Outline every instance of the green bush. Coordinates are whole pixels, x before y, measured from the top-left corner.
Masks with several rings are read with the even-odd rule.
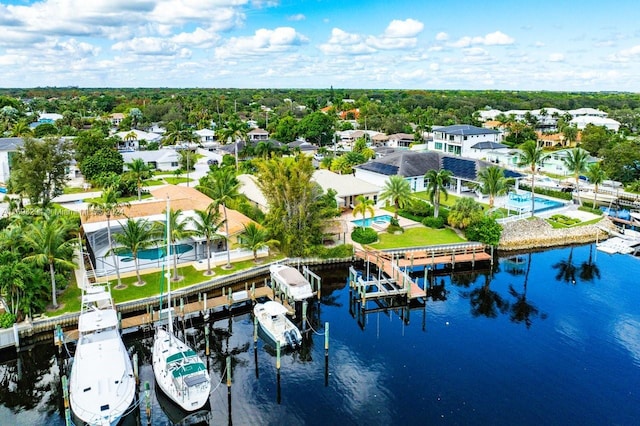
[[[378,234],[374,229],[365,227],[356,227],[351,235],[352,240],[361,244],[370,244],[378,240]]]
[[[386,232],[391,233],[389,234],[402,233],[404,232],[404,230],[401,226],[392,224],[391,224],[386,228]]]
[[[578,210],[583,211],[597,215],[602,216],[603,213],[602,210],[601,210],[597,208],[595,209],[589,206],[586,205],[578,207]]]
[[[315,255],[320,258],[325,259],[348,258],[353,257],[353,246],[349,244],[343,244],[338,246],[329,248],[322,246],[317,246],[314,250]]]
[[[484,217],[483,219],[477,222],[473,223],[465,229],[465,237],[470,241],[475,241],[494,246],[498,245],[503,227],[493,218],[489,217]]]
[[[410,203],[406,207],[400,211],[412,216],[424,218],[433,215],[433,207],[428,203],[423,200],[419,199],[412,199]]]
[[[436,218],[434,217],[427,217],[423,219],[421,223],[425,226],[428,227],[436,229],[440,229],[444,228],[445,222],[445,221],[444,217],[440,216]]]
[[[567,192],[561,191],[545,188],[543,188],[536,186],[535,191],[536,194],[543,195],[560,199],[567,200],[572,200],[572,192]],[[529,191],[531,190],[530,186],[520,183],[519,185],[519,189]]]
[[[16,316],[8,312],[4,313],[0,314],[0,328],[8,328],[12,327],[16,320]]]

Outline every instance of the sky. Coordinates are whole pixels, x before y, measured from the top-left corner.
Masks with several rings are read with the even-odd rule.
[[[635,0],[616,0],[609,2],[586,0],[491,1],[457,0],[36,0],[0,0],[0,87],[74,86],[88,87],[313,88],[549,90],[554,91],[640,91],[640,7]]]

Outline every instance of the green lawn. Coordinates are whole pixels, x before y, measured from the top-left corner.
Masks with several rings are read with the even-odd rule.
[[[120,303],[144,298],[154,296],[160,294],[161,279],[162,271],[152,272],[153,273],[142,274],[142,279],[146,284],[142,286],[133,285],[137,280],[136,276],[122,278],[123,284],[126,284],[126,288],[121,290],[113,289],[117,283],[115,278],[110,281],[112,288],[112,295],[115,303]],[[195,284],[207,281],[213,278],[227,275],[256,266],[252,259],[238,262],[232,263],[232,268],[227,270],[220,267],[212,268],[215,273],[213,277],[205,276],[203,271],[196,270],[193,266],[178,267],[178,274],[181,278],[180,281],[172,282],[172,290],[177,290]],[[58,298],[58,302],[61,306],[59,310],[47,312],[47,316],[55,316],[73,312],[80,312],[81,293],[74,281]],[[275,254],[265,258],[260,259],[261,264],[270,262],[284,258],[283,255]],[[166,283],[163,283],[165,287],[166,291]]]
[[[370,245],[376,249],[383,249],[398,248],[420,246],[446,244],[452,244],[467,241],[457,235],[456,232],[448,228],[442,229],[435,229],[424,227],[414,228],[406,229],[404,233],[399,235],[395,235],[384,232],[379,235],[379,242]]]
[[[168,183],[174,185],[181,184],[179,183],[193,182],[193,179],[188,179],[185,177],[165,177],[164,180]]]

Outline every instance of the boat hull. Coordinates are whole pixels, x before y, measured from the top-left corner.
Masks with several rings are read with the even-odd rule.
[[[281,304],[271,301],[269,302],[256,304],[254,308],[254,315],[258,322],[260,329],[270,342],[277,346],[278,342],[281,348],[290,347],[294,348],[300,346],[302,340],[302,336],[299,330],[285,315],[286,309]]]
[[[270,275],[287,297],[299,302],[313,297],[314,295],[310,282],[295,268],[285,265],[277,264],[270,266]]]
[[[209,375],[204,364],[190,347],[163,328],[158,328],[155,334],[152,354],[153,368],[157,386],[168,398],[184,410],[190,412],[201,409],[209,400],[211,388]]]
[[[83,308],[79,320],[79,337],[69,379],[69,388],[70,406],[75,416],[84,423],[92,425],[106,425],[117,424],[122,416],[126,414],[135,397],[136,384],[132,364],[117,327],[117,313],[113,307],[110,292],[98,290],[83,296]],[[96,308],[86,308],[93,305]]]

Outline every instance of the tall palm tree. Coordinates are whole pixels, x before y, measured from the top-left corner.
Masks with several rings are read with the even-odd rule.
[[[229,122],[228,122],[224,128],[220,129],[218,136],[220,140],[224,141],[225,144],[230,141],[234,143],[235,149],[235,154],[236,172],[238,169],[238,142],[246,140],[248,130],[247,125],[239,120],[234,120]]]
[[[605,180],[607,179],[607,175],[603,168],[601,167],[600,163],[594,163],[589,166],[586,172],[586,177],[590,180],[588,181],[594,185],[594,194],[593,207],[595,210],[597,203],[597,198],[599,185]]]
[[[75,229],[75,225],[59,217],[55,218],[44,217],[29,225],[26,229],[22,237],[26,247],[31,250],[30,254],[24,257],[24,261],[33,262],[40,266],[48,266],[51,281],[52,301],[53,308],[58,308],[55,275],[56,268],[63,269],[72,269],[76,266],[72,260],[73,256],[73,251],[76,239],[72,237],[71,231]]]
[[[353,215],[356,216],[361,213],[366,223],[366,213],[370,213],[372,218],[375,214],[374,205],[374,201],[368,198],[363,195],[356,196],[356,205],[353,210]]]
[[[278,240],[270,239],[268,237],[268,231],[252,222],[247,225],[244,225],[244,230],[241,236],[240,242],[241,247],[251,250],[253,254],[254,263],[258,263],[257,251],[265,247],[279,244]]]
[[[522,167],[526,166],[530,168],[531,174],[531,218],[534,214],[535,198],[535,175],[538,167],[547,157],[535,141],[529,140],[521,145],[521,155],[517,166]]]
[[[180,209],[175,210],[171,209],[168,216],[170,233],[168,237],[170,246],[167,255],[168,257],[173,252],[173,261],[174,265],[173,270],[173,280],[177,282],[180,278],[178,274],[178,269],[177,264],[178,256],[176,244],[177,242],[194,234],[194,231],[188,229],[187,226],[191,221],[185,219],[181,220],[182,210]],[[167,223],[166,222],[157,222],[157,229],[154,231],[162,235],[166,235],[166,231]],[[166,209],[164,213],[166,214]]]
[[[563,158],[563,162],[568,171],[573,174],[575,180],[576,186],[576,191],[578,199],[579,204],[582,205],[582,202],[580,196],[579,181],[580,181],[579,177],[587,170],[589,154],[586,150],[580,148],[576,148],[567,151],[567,157]]]
[[[429,199],[434,206],[434,216],[436,219],[439,215],[440,199],[441,192],[448,200],[448,193],[446,188],[450,184],[453,174],[450,170],[442,169],[438,170],[432,169],[425,174],[425,179],[427,179],[427,190],[429,197]]]
[[[33,136],[33,131],[30,127],[28,122],[24,120],[20,120],[14,124],[11,130],[11,137],[18,137]]]
[[[504,170],[497,166],[490,166],[479,171],[477,179],[480,183],[478,189],[483,193],[489,195],[489,208],[493,208],[494,206],[496,196],[500,196],[506,194],[509,190],[511,186],[510,180],[504,176]]]
[[[205,238],[206,242],[207,264],[207,270],[205,275],[213,275],[211,267],[211,241],[216,237],[220,238],[222,237],[218,232],[219,228],[223,223],[219,209],[215,206],[211,205],[205,210],[195,210],[196,216],[191,218],[193,224],[195,229],[194,231],[195,235]]]
[[[395,207],[394,218],[397,222],[398,214],[398,210],[405,207],[411,201],[411,190],[409,182],[399,175],[394,175],[389,178],[384,187],[380,195],[380,200],[387,200],[394,204]]]
[[[129,250],[134,261],[138,285],[145,285],[141,277],[139,267],[139,252],[156,244],[158,237],[151,224],[147,219],[136,219],[128,218],[125,224],[122,228],[122,233],[117,233],[113,236],[115,241],[123,248]]]
[[[221,204],[223,209],[225,229],[225,233],[227,240],[227,263],[225,269],[231,269],[230,254],[230,248],[229,231],[227,213],[227,204],[238,197],[240,184],[236,177],[234,172],[228,168],[220,168],[210,173],[207,179],[205,179],[205,185],[201,187],[202,191],[213,200],[213,206],[217,209]]]
[[[565,140],[565,145],[569,147],[571,147],[573,143],[576,139],[578,134],[578,130],[576,126],[574,125],[566,125],[564,126],[563,126],[561,131]]]
[[[104,215],[107,220],[107,227],[109,250],[116,271],[117,279],[117,284],[116,288],[120,289],[123,288],[120,274],[119,267],[113,247],[113,242],[110,218],[115,215],[120,215],[123,207],[129,206],[129,204],[125,202],[121,202],[117,199],[120,195],[119,191],[112,187],[109,187],[103,190],[99,199],[90,203],[88,207],[87,214]]]
[[[139,202],[141,199],[141,190],[145,179],[148,179],[151,175],[151,171],[150,167],[146,164],[142,158],[137,158],[128,163],[124,164],[127,168],[127,172],[134,177],[136,181],[138,200]]]

